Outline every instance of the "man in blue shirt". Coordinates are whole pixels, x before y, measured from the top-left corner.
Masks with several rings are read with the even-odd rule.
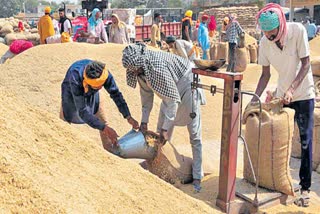
[[[117,143],[117,138],[118,136],[115,130],[110,127],[105,121],[101,121],[95,114],[99,113],[99,91],[103,86],[117,106],[119,111],[127,121],[134,129],[138,129],[140,124],[133,118],[132,118],[127,104],[118,88],[112,75],[106,68],[104,63],[87,59],[77,61],[71,65],[66,74],[65,78],[62,83],[62,103],[63,119],[70,123],[81,124],[85,123],[93,128],[101,131],[101,137],[106,136],[111,141],[112,145],[104,145],[105,148],[110,151],[108,148]]]
[[[210,56],[209,52],[210,48],[209,34],[207,26],[207,22],[209,18],[209,16],[207,15],[203,15],[201,19],[202,19],[202,23],[201,21],[198,31],[198,42],[203,52],[203,54],[202,59],[209,60],[210,60]]]
[[[310,24],[308,26],[307,31],[308,37],[308,41],[312,40],[316,35],[317,33],[317,27],[313,21],[312,22],[310,18],[309,20]]]

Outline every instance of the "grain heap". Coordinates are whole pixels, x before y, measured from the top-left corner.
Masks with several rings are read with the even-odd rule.
[[[70,125],[61,121],[58,117],[60,101],[60,84],[69,65],[75,60],[87,57],[105,61],[115,77],[126,98],[129,93],[124,86],[124,72],[119,59],[123,46],[112,45],[98,46],[83,44],[38,46],[19,55],[7,64],[0,66],[1,79],[0,94],[2,98],[0,102],[0,152],[0,202],[1,212],[13,212],[30,213],[35,212],[54,213],[58,212],[117,213],[197,213],[215,213],[215,211],[203,202],[194,200],[141,168],[137,164],[116,157],[104,151],[98,141],[98,133],[85,126]],[[117,112],[114,104],[109,103],[110,110],[109,119],[112,126],[117,127],[118,133],[122,134],[130,128]],[[131,108],[139,103],[136,90],[131,98],[127,99]],[[70,50],[61,58],[61,53]],[[44,60],[43,56],[51,56]],[[136,115],[135,109],[131,111]]]
[[[70,125],[61,121],[58,117],[60,108],[60,88],[61,82],[70,64],[79,59],[88,58],[100,60],[106,63],[113,75],[130,108],[132,115],[139,121],[141,114],[139,94],[139,89],[133,90],[125,85],[125,71],[121,64],[121,52],[124,46],[113,44],[95,45],[75,43],[60,44],[37,46],[26,51],[12,59],[9,63],[0,66],[1,79],[0,92],[0,137],[0,147],[1,151],[0,158],[0,211],[6,213],[10,211],[15,212],[28,213],[33,212],[54,213],[58,212],[119,213],[218,213],[214,199],[217,193],[217,177],[219,170],[219,150],[215,149],[216,144],[207,146],[206,142],[214,139],[219,142],[221,132],[222,94],[211,95],[207,93],[208,105],[202,108],[204,152],[204,159],[208,158],[207,152],[214,153],[210,158],[215,157],[215,161],[210,163],[214,173],[208,177],[204,178],[203,185],[204,192],[194,195],[190,185],[185,185],[178,187],[184,192],[209,204],[213,209],[201,202],[195,200],[174,189],[148,172],[143,171],[129,160],[123,160],[107,153],[102,149],[99,133],[85,125]],[[130,128],[104,90],[102,93],[106,100],[108,122],[122,137]],[[255,88],[261,72],[261,67],[257,65],[248,65],[248,69],[244,74],[243,88],[250,89]],[[186,128],[176,127],[174,133],[175,145],[188,149],[187,153],[191,153],[188,136]],[[154,108],[151,114],[150,121],[157,121],[160,102],[155,96]],[[213,84],[219,87],[223,87],[223,81],[211,78],[202,78],[203,84]],[[286,206],[278,206],[269,214],[279,211],[289,211]],[[276,84],[276,73],[273,69],[269,85]],[[307,212],[318,213],[318,207],[311,206]],[[291,206],[290,212],[307,211]],[[149,123],[149,130],[155,130],[156,123]],[[242,167],[238,166],[237,174],[241,174]],[[238,164],[243,163],[239,156]],[[249,99],[245,99],[245,107]]]

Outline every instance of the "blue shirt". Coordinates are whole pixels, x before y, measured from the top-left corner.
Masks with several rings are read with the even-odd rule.
[[[206,25],[206,24],[201,22],[199,26],[198,33],[198,41],[201,46],[202,50],[208,50],[210,47],[210,43],[209,38],[208,29]]]
[[[66,74],[65,78],[62,83],[62,105],[64,117],[67,122],[80,124],[85,123],[93,128],[101,130],[105,129],[105,123],[93,115],[97,113],[99,106],[99,90],[96,90],[89,87],[89,91],[86,93],[84,92],[83,81],[83,73],[86,66],[93,60],[84,59],[76,62],[71,65]],[[110,71],[108,77],[103,86],[115,103],[120,111],[124,118],[130,116],[130,112],[128,108],[127,104],[117,86],[113,77]]]
[[[315,37],[315,36],[317,32],[317,28],[315,24],[314,23],[310,23],[312,24],[309,24],[307,29],[308,37],[311,38]]]

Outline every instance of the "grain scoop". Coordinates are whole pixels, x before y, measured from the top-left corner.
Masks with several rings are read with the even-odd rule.
[[[129,158],[148,159],[152,159],[155,157],[157,149],[157,143],[158,137],[155,133],[148,131],[145,135],[140,131],[131,130],[125,135],[118,140],[118,146],[119,144],[117,156],[118,155],[123,158]]]

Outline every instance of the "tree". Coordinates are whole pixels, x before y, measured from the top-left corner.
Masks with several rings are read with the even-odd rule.
[[[181,8],[183,5],[181,0],[168,0],[168,8]]]
[[[19,6],[17,1],[15,0],[4,0],[6,1],[1,1],[0,12],[0,18],[3,18],[10,17],[17,13],[19,9]]]

